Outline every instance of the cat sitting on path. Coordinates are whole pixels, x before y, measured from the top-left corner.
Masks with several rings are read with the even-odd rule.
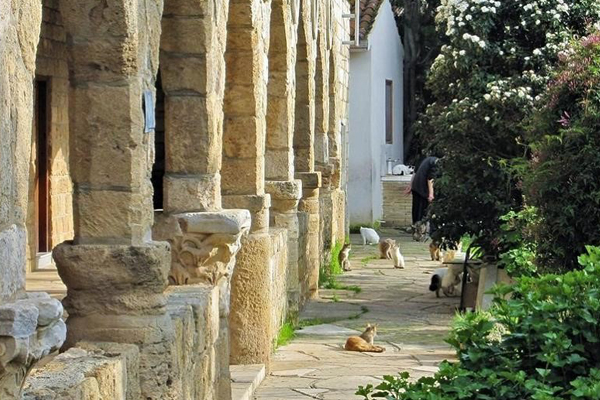
[[[339,265],[342,267],[343,271],[351,271],[351,269],[349,259],[349,255],[351,248],[351,244],[346,242],[338,255],[338,257]]]
[[[370,228],[361,227],[360,229],[360,233],[363,240],[363,245],[370,244],[368,245],[374,244],[378,244],[380,240],[380,238],[376,231],[374,229]]]
[[[393,247],[394,246],[396,245],[396,241],[388,238],[389,239],[383,239],[380,241],[378,246],[380,254],[380,259],[386,259],[390,260],[392,259],[392,255]]]
[[[374,338],[376,335],[377,326],[375,325],[368,324],[364,332],[359,336],[352,336],[347,339],[344,349],[348,351],[367,352],[373,352],[380,353],[385,351],[384,347],[374,345]]]

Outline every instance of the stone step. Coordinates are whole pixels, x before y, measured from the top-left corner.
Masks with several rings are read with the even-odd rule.
[[[230,370],[232,383],[232,400],[252,400],[255,392],[258,387],[265,378],[266,372],[264,364],[254,364],[252,365],[234,365],[230,366]]]

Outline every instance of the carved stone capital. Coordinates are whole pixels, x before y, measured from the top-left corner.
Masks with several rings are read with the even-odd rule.
[[[0,397],[7,400],[20,399],[20,391],[27,374],[36,362],[52,352],[58,350],[65,340],[66,336],[66,326],[62,320],[63,308],[60,302],[45,293],[29,293],[25,299],[20,300],[0,306]]]
[[[171,245],[172,262],[169,277],[169,284],[174,285],[196,284],[200,283],[217,286],[222,278],[230,278],[233,271],[233,260],[241,245],[239,240],[250,228],[250,213],[246,210],[228,210],[220,212],[183,213],[168,216],[164,215],[157,216],[153,232],[155,239],[168,241]]]

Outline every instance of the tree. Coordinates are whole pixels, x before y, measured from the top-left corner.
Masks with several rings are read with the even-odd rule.
[[[500,217],[511,210],[519,210],[522,205],[521,181],[527,166],[528,150],[524,122],[545,90],[550,74],[558,59],[557,54],[566,48],[574,34],[584,34],[590,21],[600,21],[600,4],[595,0],[573,0],[570,5],[563,0],[543,0],[528,2],[517,0],[443,0],[436,18],[438,25],[445,33],[447,44],[443,46],[431,69],[427,84],[435,99],[418,123],[419,132],[433,148],[444,154],[441,166],[441,176],[436,182],[436,200],[432,207],[433,218],[439,228],[437,235],[448,243],[457,241],[465,234],[475,235],[487,254],[497,255],[499,251]]]

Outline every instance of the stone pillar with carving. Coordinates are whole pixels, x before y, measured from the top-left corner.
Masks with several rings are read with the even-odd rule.
[[[227,27],[230,1],[217,0],[213,7],[184,0],[165,0],[165,14],[162,21],[160,61],[162,84],[165,95],[165,119],[166,167],[163,211],[157,215],[153,231],[154,239],[169,241],[171,245],[171,267],[169,275],[169,303],[172,308],[182,303],[193,304],[208,291],[218,298],[217,318],[208,318],[203,331],[196,333],[204,336],[205,354],[196,351],[188,369],[207,364],[203,369],[216,371],[216,375],[205,376],[195,384],[204,387],[201,392],[188,392],[192,398],[216,398],[226,400],[232,398],[229,369],[229,323],[231,283],[237,254],[241,247],[241,242],[250,229],[251,217],[244,201],[234,204],[229,203],[230,210],[222,210],[221,184],[223,141],[223,105],[225,86],[225,51],[228,35]],[[206,315],[212,315],[211,306],[202,302]],[[186,382],[187,377],[182,377],[184,388],[195,382]]]
[[[59,301],[44,293],[25,293],[26,252],[26,218],[28,199],[28,186],[33,114],[33,84],[35,73],[35,57],[42,19],[41,2],[28,2],[22,7],[11,7],[11,1],[1,0],[2,20],[0,55],[0,88],[3,98],[0,104],[0,299],[0,399],[12,400],[21,399],[21,389],[28,373],[37,361],[59,348],[65,340],[66,328],[62,318],[63,309]]]

